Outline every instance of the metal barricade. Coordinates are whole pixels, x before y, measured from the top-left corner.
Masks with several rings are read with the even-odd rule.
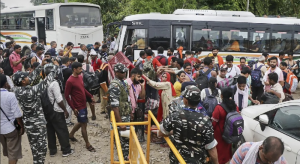
[[[110,164],[128,164],[126,163],[135,164],[149,164],[150,156],[150,146],[151,124],[151,120],[154,120],[153,121],[159,130],[160,129],[159,124],[155,117],[151,111],[148,111],[148,121],[138,122],[127,122],[117,123],[115,117],[114,113],[115,112],[111,111],[111,120],[113,129],[111,130],[110,134],[111,160]],[[123,155],[122,148],[121,150],[120,138],[117,127],[119,126],[130,126],[129,147],[129,161],[125,161]],[[136,125],[148,125],[147,132],[147,141],[146,158],[142,149],[136,134],[134,127]],[[178,160],[181,164],[186,164],[182,157],[169,138],[170,137],[164,137],[164,138]],[[119,160],[120,161],[114,161],[114,141],[115,139],[115,143]]]

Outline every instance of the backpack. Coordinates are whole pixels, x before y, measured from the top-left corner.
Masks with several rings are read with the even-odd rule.
[[[285,97],[282,102],[284,102],[294,100],[293,96],[287,93],[285,93]]]
[[[220,89],[226,88],[231,86],[233,84],[234,80],[235,79],[231,76],[229,76],[229,77],[222,80],[217,83],[217,87]]]
[[[215,108],[218,104],[218,102],[215,96],[209,93],[209,92],[208,88],[205,88],[206,97],[205,98],[203,102],[203,105],[206,110],[207,115],[210,117],[211,117],[213,112]]]
[[[64,93],[65,86],[64,85],[64,81],[63,70],[67,68],[67,67],[62,68],[61,65],[58,69],[57,78],[56,79],[58,83],[61,90],[61,93]]]
[[[233,144],[237,143],[241,140],[243,131],[244,129],[244,121],[240,113],[239,114],[236,110],[232,111],[228,110],[227,106],[223,103],[220,104],[220,105],[226,112],[227,113],[224,126],[224,130],[222,136],[222,137],[227,143],[232,144],[233,142]]]
[[[298,67],[298,69],[293,70],[293,73],[298,77],[300,77],[300,60],[298,60],[297,59],[296,64]]]
[[[255,64],[255,68],[251,73],[251,86],[255,87],[259,87],[263,85],[261,79],[262,78],[261,71],[262,66],[263,66],[265,65],[260,65],[257,69],[257,64]]]
[[[51,117],[54,113],[54,108],[55,98],[53,103],[50,102],[50,101],[48,93],[48,86],[49,88],[48,84],[45,90],[44,90],[40,96],[42,108],[45,116],[45,118],[51,118]]]
[[[1,66],[2,70],[3,69],[5,75],[9,76],[13,75],[13,70],[10,64],[10,62],[9,57],[7,57],[2,61]]]
[[[143,70],[143,62],[142,61],[138,59],[137,62],[134,63],[134,65],[135,67],[141,69],[139,70]]]
[[[154,57],[163,65],[166,66],[168,65],[168,60],[166,56],[162,55]],[[164,63],[160,61],[164,58],[165,60],[165,62]]]
[[[143,65],[143,74],[147,76],[150,80],[156,81],[157,80],[157,76],[154,68],[152,63],[154,58],[151,58],[149,61],[146,57],[144,64]]]
[[[285,89],[286,89],[291,92],[295,92],[297,88],[298,83],[298,79],[297,76],[294,75],[292,71],[289,70],[285,73],[287,73],[287,77],[285,83],[284,81],[284,85]]]
[[[88,91],[93,95],[97,94],[100,88],[99,78],[93,73],[91,72],[89,72],[89,64],[86,65],[86,70],[83,71],[83,80],[85,89]]]
[[[209,80],[207,76],[212,70],[210,69],[208,69],[204,74],[201,69],[199,72],[199,75],[195,82],[197,83],[197,87],[201,90],[205,89],[203,88],[208,88],[208,82]]]
[[[261,104],[278,104],[280,100],[275,94],[267,92],[265,92],[261,97]]]

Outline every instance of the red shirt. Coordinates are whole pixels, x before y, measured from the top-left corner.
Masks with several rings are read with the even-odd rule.
[[[67,81],[66,83],[65,90],[65,97],[70,107],[74,110],[74,109],[81,110],[86,108],[86,96],[90,97],[90,98],[94,97],[84,88],[83,79],[83,78],[80,74],[78,77],[74,77],[72,74]],[[71,99],[70,97],[71,95]]]
[[[170,57],[169,55],[168,61],[168,65],[171,65],[172,58],[176,56],[171,55]]]
[[[102,63],[102,61],[100,59],[96,58],[96,59],[91,61],[91,65],[93,66],[94,71],[95,71],[99,69],[100,69],[100,67]],[[96,63],[96,61],[97,61],[97,62]]]
[[[194,64],[197,63],[201,63],[199,59],[192,57],[189,58],[185,60],[184,61],[184,65],[186,63],[190,63],[192,66],[192,68]]]

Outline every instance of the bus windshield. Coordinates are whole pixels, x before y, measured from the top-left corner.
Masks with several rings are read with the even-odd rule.
[[[100,13],[100,9],[96,7],[86,6],[61,6],[60,9],[60,25],[63,26],[97,26],[101,25]]]

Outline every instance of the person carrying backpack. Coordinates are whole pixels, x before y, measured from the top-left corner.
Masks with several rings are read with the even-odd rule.
[[[143,66],[143,74],[147,76],[150,79],[154,81],[157,81],[156,68],[157,67],[159,67],[163,65],[155,58],[152,57],[153,53],[151,49],[147,49],[146,52],[147,56],[144,61]]]
[[[254,65],[253,66],[251,74],[251,83],[252,95],[252,99],[254,99],[260,101],[261,101],[261,96],[263,95],[264,91],[263,78],[267,70],[266,66],[264,65],[265,59],[265,57],[263,55],[259,57],[258,61],[259,62]]]
[[[211,69],[213,65],[212,60],[210,57],[206,57],[205,59],[204,57],[204,68],[197,73],[196,76],[196,80],[195,82],[197,83],[197,87],[201,90],[205,89],[203,88],[208,88],[208,84],[210,77],[217,77],[217,73]]]
[[[201,93],[201,100],[204,107],[207,111],[207,115],[210,117],[211,117],[214,110],[217,105],[222,102],[221,97],[221,90],[217,88],[216,89],[217,83],[217,79],[215,77],[211,77],[209,80],[209,87],[202,90]]]
[[[217,148],[218,156],[218,160],[220,164],[224,164],[226,163],[231,159],[232,155],[232,143],[236,143],[236,142],[240,141],[244,127],[243,124],[243,119],[239,113],[239,110],[234,101],[232,97],[233,91],[229,88],[224,88],[221,93],[222,103],[216,106],[212,115],[212,122],[214,133],[214,137],[217,141],[218,143]],[[228,134],[228,129],[232,126],[233,128],[233,132],[232,134]],[[236,123],[241,123],[240,126],[236,126],[235,122]],[[234,120],[236,117],[236,121],[232,121]],[[228,117],[231,116],[230,118]],[[232,142],[227,142],[230,141]]]
[[[158,49],[158,54],[155,58],[164,66],[167,66],[168,65],[168,61],[167,57],[163,55],[164,51],[164,48],[160,46],[161,47],[158,47],[157,51]]]

